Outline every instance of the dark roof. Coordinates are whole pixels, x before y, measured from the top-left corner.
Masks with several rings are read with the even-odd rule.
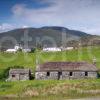
[[[30,69],[10,69],[9,74],[29,74],[30,73]]]
[[[95,65],[85,62],[46,62],[46,63],[39,65],[37,70],[35,71],[97,71],[97,69]]]

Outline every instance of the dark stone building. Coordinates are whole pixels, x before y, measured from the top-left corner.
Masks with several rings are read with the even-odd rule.
[[[55,79],[57,80],[68,79],[80,79],[93,78],[97,78],[97,73],[98,71],[95,65],[85,62],[48,62],[37,66],[35,74],[35,78],[39,80]]]
[[[23,81],[26,80],[30,80],[31,74],[30,69],[10,69],[9,72],[9,76],[8,81],[12,81],[23,80]]]

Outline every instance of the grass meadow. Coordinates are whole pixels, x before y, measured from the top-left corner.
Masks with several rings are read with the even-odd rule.
[[[11,98],[17,100],[22,100],[23,97],[24,99],[28,98],[31,100],[35,99],[33,100],[58,100],[70,98],[78,98],[91,97],[95,97],[100,96],[100,79],[88,79],[86,80],[48,80],[42,81],[44,80],[34,80],[28,81],[6,82],[2,80],[0,82],[0,98],[6,99],[6,98],[11,100]],[[1,52],[0,55],[0,75],[2,76],[3,71],[9,67],[18,66],[25,66],[23,67],[28,68],[32,69],[33,73],[35,71],[36,63],[36,58],[37,58],[39,63],[41,63],[49,61],[86,61],[91,63],[93,62],[93,58],[95,57],[97,61],[97,67],[99,70],[100,66],[100,47],[90,47],[86,48],[80,48],[77,50],[66,51],[58,52],[47,52],[37,51],[34,53],[22,53],[20,52],[13,54]],[[20,98],[22,98],[21,99],[17,99]]]

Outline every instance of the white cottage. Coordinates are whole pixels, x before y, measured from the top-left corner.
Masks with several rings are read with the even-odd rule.
[[[49,47],[47,48],[43,48],[43,51],[46,52],[54,52],[61,51],[61,48],[55,47]]]
[[[7,49],[6,52],[9,53],[14,53],[18,51],[15,49]]]
[[[17,44],[18,45],[15,45],[13,49],[8,49],[4,52],[10,53],[14,53],[18,51],[19,49],[23,49],[22,46]]]

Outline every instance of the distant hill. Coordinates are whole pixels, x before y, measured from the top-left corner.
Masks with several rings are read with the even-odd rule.
[[[10,41],[3,41],[4,36],[5,37],[11,38],[14,37],[12,38],[18,42],[16,43],[20,43],[24,45],[23,38],[25,34],[23,33],[28,33],[28,36],[31,38],[29,42],[28,41],[29,48],[35,47],[36,45],[37,43],[37,45],[48,46],[53,46],[53,44],[51,42],[52,39],[53,41],[57,46],[61,46],[62,44],[62,35],[64,32],[64,35],[63,36],[66,37],[64,41],[67,47],[67,45],[72,45],[76,43],[80,40],[84,40],[86,40],[82,42],[82,43],[84,42],[84,44],[86,44],[86,42],[85,42],[87,40],[90,41],[88,40],[94,37],[98,37],[99,36],[95,36],[88,34],[87,33],[75,30],[71,30],[67,28],[63,27],[51,26],[46,26],[48,27],[35,28],[31,28],[17,29],[6,32],[0,33],[0,40],[4,42],[2,44],[2,48],[6,48],[4,49],[10,48],[14,48],[12,47],[16,44],[13,42],[13,43]],[[40,42],[36,43],[37,39]],[[27,35],[26,38],[25,40],[27,40]],[[40,41],[39,39],[40,37]]]
[[[64,30],[66,33],[67,34],[69,34],[75,36],[81,37],[89,35],[89,34],[86,33],[81,31],[73,30],[67,29],[69,28],[62,27],[52,26],[54,27],[50,26],[52,27],[49,26],[47,27],[42,27],[42,29],[48,29],[57,30],[61,32]]]

